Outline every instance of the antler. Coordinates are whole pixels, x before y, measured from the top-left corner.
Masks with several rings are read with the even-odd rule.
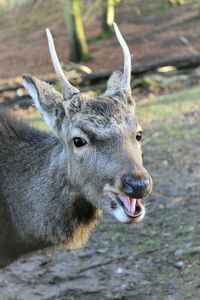
[[[48,41],[49,49],[53,65],[58,78],[61,84],[64,96],[64,98],[69,98],[72,94],[76,94],[79,93],[79,90],[70,84],[70,83],[66,78],[59,62],[58,57],[56,52],[54,43],[52,35],[48,27],[46,30],[46,32]]]
[[[124,56],[124,68],[123,75],[121,83],[121,88],[130,94],[131,94],[131,89],[130,85],[131,77],[131,57],[129,49],[118,27],[116,23],[113,23],[115,33],[120,44],[122,48]]]
[[[49,29],[47,27],[46,32],[48,41],[49,49],[53,65],[58,78],[61,84],[64,96],[64,98],[68,98],[73,94],[75,94],[80,93],[78,89],[71,85],[69,81],[66,78],[59,62],[55,48],[53,38]],[[124,56],[124,68],[122,80],[120,86],[120,88],[130,94],[131,94],[131,89],[130,85],[131,77],[131,57],[129,49],[118,27],[116,23],[113,23],[115,33],[120,44],[122,48]]]

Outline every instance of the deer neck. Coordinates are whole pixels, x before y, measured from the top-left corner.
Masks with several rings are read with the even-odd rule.
[[[67,160],[69,156],[66,149],[64,147],[56,138],[51,137],[47,144],[45,155],[36,174],[29,190],[34,191],[34,215],[35,219],[34,224],[35,228],[34,232],[39,232],[41,236],[38,238],[44,241],[44,246],[49,245],[61,245],[68,249],[76,249],[81,247],[88,239],[90,231],[91,231],[100,215],[100,211],[97,209],[81,195],[77,192],[77,188],[71,184],[68,174],[68,162]],[[40,152],[39,156],[43,156]]]

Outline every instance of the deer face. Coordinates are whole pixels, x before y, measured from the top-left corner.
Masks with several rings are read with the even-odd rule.
[[[102,95],[96,98],[85,98],[80,100],[79,111],[75,113],[72,105],[66,106],[66,113],[70,116],[71,122],[70,134],[65,137],[70,158],[68,169],[71,172],[68,175],[82,195],[97,207],[114,215],[119,221],[127,223],[137,223],[143,219],[145,212],[144,206],[141,199],[151,192],[152,186],[152,181],[148,173],[142,165],[141,146],[142,130],[134,115],[134,104],[128,96],[116,94],[113,98]],[[124,105],[125,97],[127,103]]]
[[[78,198],[83,197],[89,201],[95,206],[114,215],[120,221],[124,223],[137,223],[141,221],[145,215],[145,211],[142,198],[151,192],[152,186],[152,180],[142,163],[141,149],[142,129],[135,118],[134,113],[135,106],[130,91],[130,55],[127,47],[118,29],[115,24],[116,33],[124,51],[125,62],[124,67],[124,73],[119,72],[114,72],[108,82],[106,91],[103,95],[92,98],[83,95],[66,80],[58,62],[52,38],[49,31],[47,32],[52,59],[57,74],[62,86],[62,94],[58,93],[49,85],[29,75],[24,75],[24,84],[27,89],[34,100],[36,106],[45,120],[52,130],[64,145],[66,174],[70,181],[70,183],[76,191]]]

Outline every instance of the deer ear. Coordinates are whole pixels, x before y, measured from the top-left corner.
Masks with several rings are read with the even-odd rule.
[[[57,128],[56,129],[57,124],[57,120],[61,114],[64,115],[63,101],[63,97],[61,93],[57,92],[52,86],[34,77],[29,74],[24,74],[23,77],[23,84],[32,98],[37,109],[40,113],[42,117],[47,124],[50,128],[51,130],[55,132]]]
[[[131,105],[135,106],[135,104],[134,100],[129,92],[123,89],[121,89],[121,84],[123,77],[123,73],[120,71],[114,71],[108,80],[107,84],[107,88],[103,95],[113,98],[118,98],[118,100],[123,102],[129,105]]]

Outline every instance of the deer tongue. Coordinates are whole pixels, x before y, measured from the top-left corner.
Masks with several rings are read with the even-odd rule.
[[[129,215],[134,216],[136,211],[136,204],[137,200],[133,198],[129,198],[128,196],[122,195],[118,195],[119,200],[122,202],[126,210]]]

